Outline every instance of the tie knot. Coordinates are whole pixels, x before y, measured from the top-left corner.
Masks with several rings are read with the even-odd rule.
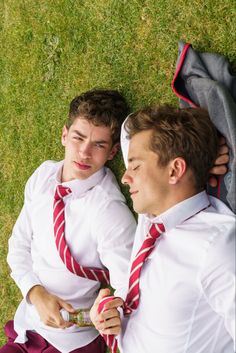
[[[165,229],[164,224],[160,223],[154,223],[150,228],[149,233],[152,238],[157,239],[164,231],[165,233]]]
[[[69,187],[65,187],[61,185],[58,185],[56,188],[54,199],[55,197],[55,200],[58,200],[63,198],[68,195],[72,192],[70,188]]]

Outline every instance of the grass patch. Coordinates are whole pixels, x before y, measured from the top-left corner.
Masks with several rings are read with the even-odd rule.
[[[93,0],[56,0],[52,2],[44,0],[5,0],[0,2],[0,105],[1,195],[0,204],[1,214],[0,221],[1,231],[0,256],[0,327],[12,317],[20,298],[20,293],[9,276],[9,270],[6,263],[7,241],[13,225],[22,205],[25,182],[36,167],[46,159],[63,159],[63,150],[60,144],[60,130],[65,121],[70,100],[80,92],[96,87],[116,88],[125,94],[133,110],[154,102],[169,102],[177,104],[177,100],[170,87],[175,68],[178,40],[182,39],[192,43],[195,49],[223,54],[228,57],[235,68],[236,36],[236,6],[234,0],[194,0],[190,1],[178,0]],[[121,159],[117,157],[111,166],[119,179],[122,175],[123,167]],[[4,343],[4,335],[0,331],[0,344]]]

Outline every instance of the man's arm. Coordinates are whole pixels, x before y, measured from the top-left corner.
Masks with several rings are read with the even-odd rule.
[[[12,234],[9,240],[8,245],[8,250],[7,261],[11,269],[11,276],[14,280],[21,291],[24,298],[26,298],[28,292],[33,286],[38,285],[42,285],[38,277],[33,270],[33,265],[31,253],[31,245],[33,234],[30,213],[31,204],[34,185],[34,179],[36,179],[37,171],[30,178],[27,183],[25,189],[25,195],[24,204],[16,222],[13,228]]]
[[[97,247],[101,262],[109,270],[111,286],[118,292],[116,294],[121,297],[126,294],[128,283],[128,271],[131,254],[136,227],[136,222],[133,215],[124,202],[113,200],[99,210],[96,216],[99,222],[93,222],[93,233],[96,234],[98,243],[98,247]]]
[[[40,280],[33,270],[33,264],[31,252],[31,247],[33,232],[30,215],[31,213],[31,203],[38,173],[38,169],[31,177],[26,184],[24,205],[13,229],[12,235],[9,240],[9,249],[7,259],[9,265],[11,269],[11,276],[14,280],[21,291],[24,298],[35,306],[39,314],[41,321],[50,326],[54,327],[71,326],[61,318],[59,310],[64,307],[68,311],[73,312],[73,308],[61,299],[47,292]]]
[[[214,311],[219,314],[219,318],[223,318],[226,329],[234,341],[235,343],[235,217],[233,216],[230,218],[224,218],[224,223],[222,223],[221,232],[215,239],[213,239],[206,257],[205,263],[203,263],[200,279],[202,289],[209,304]]]

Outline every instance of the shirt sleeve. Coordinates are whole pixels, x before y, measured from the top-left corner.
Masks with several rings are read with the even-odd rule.
[[[120,201],[111,201],[107,207],[103,211],[99,213],[99,225],[96,229],[98,240],[98,250],[100,259],[104,266],[108,268],[110,275],[110,282],[112,287],[116,290],[116,294],[124,299],[127,292],[129,269],[129,264],[133,243],[136,227],[136,222],[134,217],[126,204]]]
[[[9,240],[8,245],[9,248],[8,251],[7,261],[11,269],[11,276],[21,291],[23,296],[26,297],[28,292],[32,287],[41,283],[39,279],[36,275],[33,270],[33,266],[31,254],[31,244],[33,232],[31,223],[30,210],[33,190],[35,182],[37,172],[35,172],[30,178],[27,183],[25,188],[24,203],[23,207],[17,220],[13,228],[12,234]]]
[[[235,225],[231,223],[230,227],[226,225],[222,226],[220,236],[217,236],[213,241],[208,252],[206,261],[201,272],[201,283],[203,291],[209,304],[215,312],[219,314],[223,318],[226,329],[234,341],[235,346],[235,252]]]

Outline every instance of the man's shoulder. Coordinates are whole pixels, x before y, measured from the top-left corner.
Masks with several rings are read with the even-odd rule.
[[[210,243],[212,240],[217,241],[217,239],[225,239],[225,242],[227,237],[231,237],[235,232],[236,217],[234,213],[220,200],[213,197],[209,197],[210,206],[205,209],[197,214],[186,223],[187,228],[190,223],[192,228],[196,223],[196,232],[199,231],[204,239],[208,239]],[[199,233],[199,239],[201,236]]]
[[[38,190],[40,188],[48,181],[53,177],[55,176],[62,162],[58,162],[50,160],[47,160],[40,165],[29,178],[26,184],[26,188],[31,193]]]
[[[104,229],[104,231],[108,229],[119,229],[119,231],[126,229],[127,232],[129,232],[130,236],[134,235],[136,227],[136,222],[134,217],[126,202],[125,198],[121,192],[120,188],[114,175],[109,168],[105,168],[105,174],[101,182],[97,184],[95,188],[89,203],[90,213],[93,214],[93,230],[97,227],[100,229]]]
[[[105,173],[104,177],[100,183],[97,186],[99,193],[102,193],[103,197],[103,201],[106,202],[116,201],[124,203],[125,199],[121,191],[115,176],[112,171],[108,168],[105,168]]]
[[[213,197],[214,196],[209,196],[209,198],[211,205],[210,210],[212,218],[214,217],[216,225],[217,224],[228,223],[234,225],[235,225],[236,216],[228,206],[222,201],[217,198]]]
[[[218,269],[223,269],[223,271],[227,271],[234,272],[235,264],[235,248],[236,216],[222,201],[210,196],[211,206],[206,212],[203,212],[202,219],[208,227],[207,237],[203,247],[206,251],[206,255],[204,264],[202,268],[202,272],[207,271],[206,269],[212,269],[212,267],[217,274]],[[203,220],[204,216],[207,220]]]
[[[37,167],[32,175],[43,174],[48,176],[55,173],[58,169],[62,162],[61,161],[47,160],[46,160]]]
[[[45,169],[50,170],[57,169],[59,164],[63,163],[61,162],[63,161],[47,160],[43,162],[42,162],[37,169]]]
[[[214,246],[219,247],[219,251],[222,252],[224,247],[228,248],[229,246],[230,251],[233,250],[231,246],[235,241],[235,235],[236,217],[234,213],[220,200],[214,197],[209,197],[211,204],[211,206],[203,212],[201,216],[202,218],[202,222],[207,223],[209,230],[210,230],[209,235],[209,243]]]

